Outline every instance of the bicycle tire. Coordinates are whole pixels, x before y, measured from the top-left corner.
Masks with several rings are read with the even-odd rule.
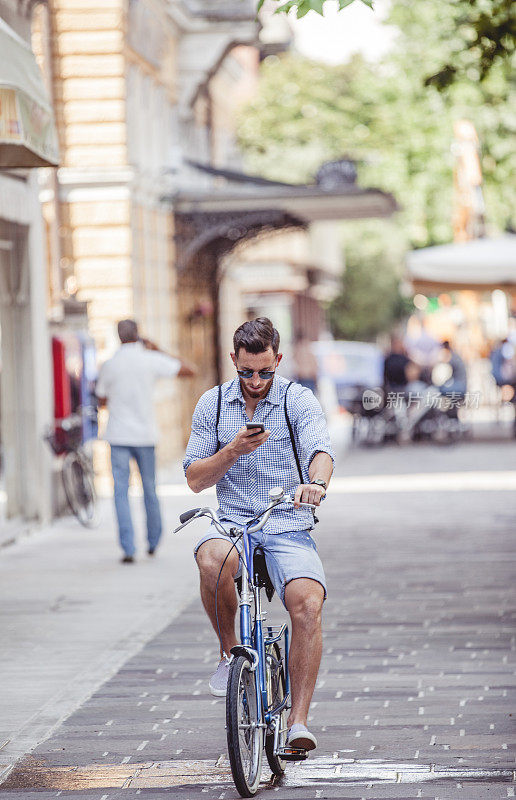
[[[65,495],[70,509],[82,526],[90,528],[95,527],[97,523],[96,510],[96,495],[93,478],[88,468],[85,467],[81,458],[75,451],[66,454],[63,461],[62,478]]]
[[[226,719],[228,754],[233,778],[237,790],[242,797],[251,797],[255,795],[259,786],[263,753],[263,728],[258,726],[261,721],[260,702],[256,690],[255,677],[248,659],[244,656],[239,656],[231,662],[226,699]]]
[[[274,659],[280,663],[280,667],[275,669],[271,669],[271,662],[267,660],[266,670],[267,678],[268,695],[272,695],[268,699],[269,707],[279,704],[284,699],[286,685],[283,661],[278,643],[274,643],[273,647],[271,648]],[[287,762],[274,753],[274,732],[266,733],[265,742],[265,751],[267,760],[270,768],[274,775],[280,776],[284,774]],[[286,708],[281,712],[280,719],[280,723],[281,729],[286,728],[287,710]],[[285,745],[286,739],[286,730],[285,733],[280,735],[280,747]]]

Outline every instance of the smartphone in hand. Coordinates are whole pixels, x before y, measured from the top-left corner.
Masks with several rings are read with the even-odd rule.
[[[246,425],[247,430],[253,432],[253,435],[258,435],[264,432],[265,430],[265,426],[263,423],[251,422],[247,422]]]

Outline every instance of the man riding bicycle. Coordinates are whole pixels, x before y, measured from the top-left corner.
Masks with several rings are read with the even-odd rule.
[[[299,503],[319,505],[326,492],[333,470],[333,456],[325,419],[321,407],[311,391],[276,374],[282,355],[279,351],[279,334],[268,318],[259,318],[239,326],[234,335],[232,358],[238,377],[204,393],[197,404],[192,421],[192,429],[183,464],[188,484],[195,493],[216,484],[220,519],[223,526],[230,521],[244,523],[267,505],[269,488],[280,485],[294,496],[294,505],[282,504],[275,508],[256,541],[265,554],[268,571],[275,589],[291,616],[292,632],[289,665],[292,693],[292,707],[289,715],[287,744],[294,748],[313,750],[316,746],[315,736],[305,727],[322,654],[321,612],[326,593],[324,570],[310,532],[314,524],[313,512]],[[210,691],[216,696],[225,696],[229,669],[229,652],[238,643],[235,633],[237,601],[234,581],[239,571],[239,553],[229,535],[224,537],[213,525],[197,544],[194,551],[200,574],[201,595],[204,607],[215,630],[220,630],[221,660],[210,682]],[[246,428],[250,422],[264,425],[264,432]]]

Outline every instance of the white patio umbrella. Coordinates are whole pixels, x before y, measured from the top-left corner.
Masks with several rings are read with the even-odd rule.
[[[409,252],[406,260],[408,276],[416,291],[445,289],[475,289],[488,291],[497,288],[505,289],[516,286],[516,234],[505,234],[495,238],[483,238],[461,243],[431,247]]]

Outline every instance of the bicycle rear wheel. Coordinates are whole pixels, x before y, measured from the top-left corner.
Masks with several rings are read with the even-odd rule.
[[[242,797],[251,797],[255,795],[259,785],[263,752],[263,728],[259,726],[261,722],[260,703],[256,690],[255,678],[249,660],[244,656],[239,656],[231,662],[226,699],[226,718],[228,753],[235,786]]]
[[[70,508],[72,512],[84,527],[93,527],[97,524],[96,511],[96,495],[92,473],[83,463],[82,459],[77,453],[72,451],[66,454],[63,462],[62,477],[65,494]]]
[[[277,643],[274,643],[267,654],[266,672],[267,680],[267,691],[269,708],[273,708],[281,703],[285,696],[285,690],[286,686],[283,662],[280,649]],[[265,751],[268,763],[273,774],[280,776],[284,773],[286,766],[286,761],[278,756],[274,754],[274,732],[267,732],[265,740]],[[284,747],[286,740],[286,723],[288,712],[286,708],[280,713],[278,723],[280,725],[279,746]]]

